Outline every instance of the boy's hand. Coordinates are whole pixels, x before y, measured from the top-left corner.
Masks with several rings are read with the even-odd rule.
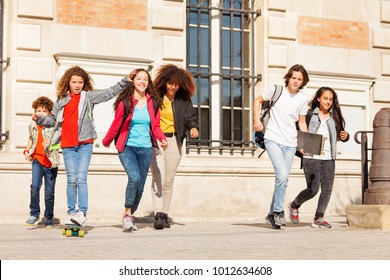
[[[262,131],[263,129],[263,125],[261,121],[259,120],[261,119],[256,118],[255,120],[254,118],[254,123],[253,128],[254,126],[254,131]]]
[[[50,140],[47,139],[43,141],[42,144],[45,149],[50,145]]]

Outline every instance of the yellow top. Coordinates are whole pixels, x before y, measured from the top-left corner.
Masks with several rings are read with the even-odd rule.
[[[164,95],[162,107],[160,114],[160,124],[161,128],[164,133],[171,133],[175,132],[174,121],[173,111],[171,101],[165,96]]]

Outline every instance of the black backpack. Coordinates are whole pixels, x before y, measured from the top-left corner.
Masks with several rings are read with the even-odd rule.
[[[254,131],[253,137],[253,141],[255,145],[263,150],[258,157],[259,159],[261,156],[265,151],[264,136],[266,128],[270,115],[270,110],[275,104],[277,102],[281,95],[283,90],[283,87],[279,85],[275,85],[275,89],[271,99],[270,101],[266,101],[262,102],[262,106],[260,116],[260,121],[262,122],[263,126],[263,130],[261,131]]]

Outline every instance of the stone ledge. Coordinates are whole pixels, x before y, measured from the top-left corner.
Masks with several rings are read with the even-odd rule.
[[[346,207],[346,214],[348,226],[352,228],[377,229],[390,229],[390,205],[351,205]]]

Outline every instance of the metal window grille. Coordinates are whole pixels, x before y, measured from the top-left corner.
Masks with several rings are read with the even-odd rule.
[[[239,150],[242,154],[248,150],[253,153],[255,149],[251,140],[251,101],[254,97],[255,83],[261,80],[261,75],[254,75],[254,22],[261,12],[254,10],[254,0],[247,1],[241,0],[217,1],[213,0],[187,0],[187,68],[193,75],[197,87],[197,91],[193,99],[194,106],[197,110],[199,126],[199,138],[195,140],[187,138],[186,151],[195,150],[199,152],[207,150],[210,154],[213,150],[219,150],[220,154],[228,150],[231,154]],[[212,40],[219,40],[219,57],[215,59],[216,52],[212,51]],[[216,132],[212,133],[213,128],[219,128],[215,138]],[[216,112],[219,117],[214,119]],[[216,100],[213,95],[219,95]],[[215,61],[219,62],[215,68]],[[218,27],[214,28],[217,21]]]

